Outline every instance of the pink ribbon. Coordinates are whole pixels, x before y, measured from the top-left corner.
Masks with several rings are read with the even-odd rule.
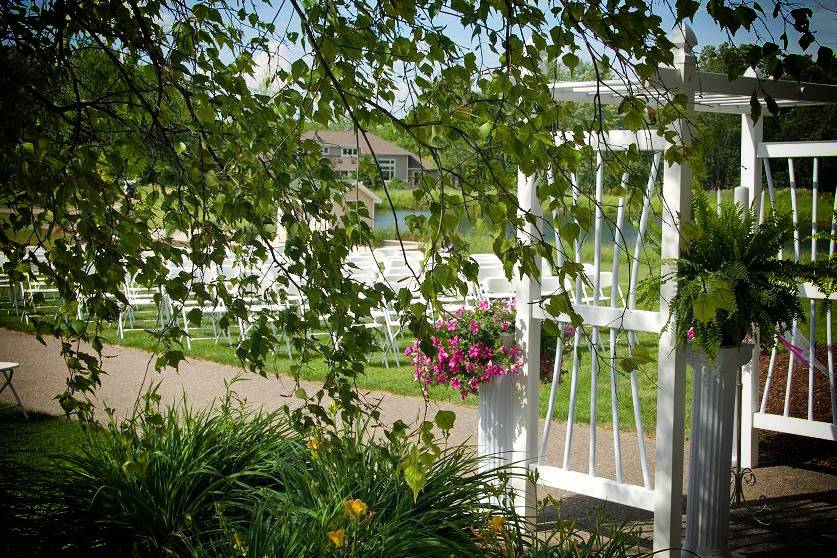
[[[800,333],[798,331],[795,337],[800,339],[802,341],[803,347],[794,344],[787,340],[784,335],[779,335],[778,339],[793,356],[798,359],[810,368],[811,364],[810,362],[813,358],[814,368],[824,373],[828,373],[827,369],[816,359],[815,355],[810,355],[809,346],[810,346],[808,340]]]

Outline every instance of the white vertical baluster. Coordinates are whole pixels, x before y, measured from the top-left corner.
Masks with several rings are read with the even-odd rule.
[[[556,346],[555,362],[553,367],[552,382],[548,403],[548,407],[545,419],[544,429],[540,447],[539,458],[539,463],[543,462],[548,444],[555,403],[557,396],[557,391],[560,384],[560,371],[563,363],[564,341],[563,325],[558,322],[558,327],[559,331]]]
[[[579,346],[582,330],[581,326],[575,329],[573,345],[573,364],[571,374],[570,397],[568,411],[568,416],[565,437],[563,464],[563,469],[569,469],[569,461],[573,437],[578,386],[578,376],[580,363],[579,354]],[[573,205],[577,207],[579,200],[579,189],[576,174],[571,174],[571,188]],[[576,279],[574,298],[575,304],[580,304],[581,298],[582,279],[579,274]],[[576,263],[581,263],[581,246],[578,236],[574,241],[574,259]]]
[[[792,211],[794,247],[794,251],[795,261],[800,262],[800,251],[801,249],[798,217],[797,194],[797,190],[793,160],[789,158],[788,160],[790,188]]]
[[[721,209],[721,190],[719,185],[716,189],[716,210],[718,215],[720,215]]]
[[[831,407],[832,411],[832,424],[837,425],[837,392],[835,389],[834,364],[834,357],[832,341],[832,304],[831,300],[825,301],[826,307],[826,342],[828,349],[827,357]],[[831,234],[829,242],[829,258],[833,257],[835,252],[835,236],[837,236],[837,192],[835,192],[831,228]]]
[[[609,350],[610,354],[611,405],[616,481],[621,483],[623,479],[620,438],[620,424],[618,410],[617,377],[617,357],[616,353],[617,339],[617,332],[615,328],[610,328]],[[611,308],[617,308],[619,276],[619,262],[624,244],[623,238],[624,198],[620,197],[618,202],[616,224],[614,235],[614,249],[612,271],[611,302]],[[627,173],[623,173],[622,184],[624,189],[627,182]]]
[[[599,149],[596,159],[597,167],[596,176],[594,238],[594,267],[593,290],[593,305],[599,305],[601,285],[601,230],[603,218],[602,206],[603,200],[604,166],[603,153]],[[597,415],[598,411],[597,400],[597,394],[599,363],[599,348],[600,340],[598,327],[593,327],[591,343],[591,389],[590,412],[589,445],[589,464],[588,471],[591,476],[596,476],[596,459]]]
[[[759,432],[753,425],[753,416],[758,406],[761,369],[760,361],[761,351],[756,345],[751,351],[751,359],[742,369],[740,373],[741,389],[736,399],[740,412],[736,411],[734,417],[740,420],[736,427],[736,439],[741,441],[734,446],[741,451],[736,458],[743,468],[757,467],[759,452]],[[762,166],[757,153],[759,143],[761,143],[763,134],[763,119],[753,120],[749,114],[742,114],[741,118],[740,159],[740,183],[748,192],[748,207],[760,222],[763,209]],[[747,72],[750,77],[758,77],[754,69]]]
[[[556,347],[555,359],[553,366],[552,381],[548,403],[548,407],[545,419],[544,427],[539,454],[539,463],[543,462],[548,444],[556,397],[557,397],[557,390],[560,385],[560,372],[563,362],[564,337],[562,324],[557,324],[559,331]],[[565,259],[559,227],[559,216],[557,211],[553,211],[553,228],[555,237],[556,251],[556,262],[559,268],[563,267]],[[550,183],[554,183],[554,172],[551,167],[547,175],[547,179]]]
[[[808,399],[808,405],[807,414],[808,420],[813,420],[814,373],[814,364],[816,361],[816,300],[812,297],[809,302],[809,356]],[[811,262],[816,261],[817,255],[817,218],[818,186],[818,158],[813,158],[812,190],[811,251]]]
[[[760,412],[764,413],[766,410],[766,405],[772,381],[772,377],[775,365],[776,356],[778,351],[778,346],[775,344],[771,351],[771,355],[767,372],[766,379],[760,406]],[[769,158],[763,158],[763,164],[766,180],[768,187],[768,193],[771,209],[775,209],[775,194],[774,183],[770,166]],[[783,258],[783,251],[781,247],[778,256],[779,260]]]
[[[633,259],[631,265],[629,284],[628,305],[629,309],[636,309],[640,259],[643,247],[643,241],[651,209],[651,202],[663,154],[657,151],[654,155],[643,199],[643,206],[638,227]],[[644,430],[641,419],[641,413],[637,372],[632,369],[630,376],[632,403],[643,481],[645,488],[651,488],[651,479],[644,437]],[[628,349],[630,355],[638,342],[635,331],[628,331]]]
[[[788,164],[790,188],[792,211],[794,246],[794,253],[795,261],[800,262],[800,238],[799,229],[796,184],[793,159],[789,158]],[[789,416],[789,409],[792,384],[794,361],[794,354],[790,352],[789,357],[783,416]],[[798,334],[798,325],[795,319],[792,324],[792,343],[796,345]]]

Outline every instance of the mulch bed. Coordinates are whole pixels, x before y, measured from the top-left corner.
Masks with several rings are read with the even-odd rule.
[[[767,400],[766,412],[773,414],[783,414],[788,369],[789,353],[782,351],[777,354],[771,384],[770,393]],[[789,409],[790,416],[801,418],[807,418],[809,370],[807,366],[795,359],[792,377],[792,385]],[[818,421],[832,422],[830,395],[830,387],[827,375],[818,370],[814,370],[814,377],[813,418]],[[764,390],[770,358],[770,352],[763,352],[761,356],[760,397]],[[828,350],[824,344],[816,347],[816,355],[820,363],[827,367]]]
[[[837,442],[828,441],[801,436],[763,431],[760,437],[760,461],[762,465],[786,465],[815,468],[837,474]],[[789,353],[782,351],[777,354],[770,389],[765,409],[767,413],[782,415],[784,411],[784,403],[788,371]],[[792,377],[791,395],[789,405],[789,416],[807,419],[808,403],[808,388],[809,374],[808,367],[795,359]],[[827,375],[815,369],[814,376],[813,416],[816,421],[832,422],[830,395],[830,387]],[[760,397],[764,390],[770,358],[770,352],[763,352],[761,356]],[[827,346],[821,345],[816,348],[817,360],[827,367]]]

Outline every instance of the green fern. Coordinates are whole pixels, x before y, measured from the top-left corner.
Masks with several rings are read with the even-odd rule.
[[[834,290],[837,275],[834,257],[816,262],[801,263],[778,259],[778,251],[792,238],[793,230],[790,217],[770,211],[761,224],[752,212],[730,202],[722,204],[719,212],[709,203],[705,192],[698,190],[692,194],[692,221],[682,227],[683,245],[681,256],[676,262],[676,271],[667,277],[658,278],[656,282],[672,277],[677,281],[677,293],[670,302],[671,319],[681,344],[685,344],[689,330],[694,331],[693,343],[713,357],[721,346],[737,346],[747,337],[755,338],[754,332],[758,330],[761,346],[768,347],[774,343],[777,332],[787,330],[793,321],[803,316],[798,294],[798,285],[808,281],[827,294]]]

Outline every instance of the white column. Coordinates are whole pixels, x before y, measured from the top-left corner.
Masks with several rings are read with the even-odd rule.
[[[672,328],[667,328],[661,335],[659,344],[656,443],[654,527],[653,549],[657,556],[679,557],[681,543],[681,516],[683,483],[685,399],[685,361],[683,353],[676,348],[677,342]],[[666,164],[664,168],[661,255],[663,263],[680,256],[679,221],[689,219],[692,172],[685,161],[681,164]],[[685,24],[674,31],[672,39],[675,45],[674,62],[678,75],[678,82],[669,85],[688,97],[687,117],[693,113],[694,96],[696,85],[696,61],[692,51],[697,42],[694,32]],[[669,315],[669,302],[676,292],[675,280],[668,280],[661,286],[660,301],[660,312],[663,317]],[[691,144],[691,134],[687,120],[678,120],[672,126],[680,141],[687,146]],[[673,271],[670,263],[662,265],[663,277]]]
[[[488,458],[480,464],[483,471],[506,465],[510,465],[513,461],[512,453],[515,434],[515,414],[517,407],[514,402],[515,394],[515,379],[510,376],[501,376],[481,385],[479,391],[478,422],[478,445],[479,455]]]
[[[758,430],[753,428],[753,413],[758,410],[759,400],[760,350],[756,342],[751,361],[742,370],[741,424],[740,425],[741,447],[741,468],[758,467],[759,439]],[[759,215],[762,210],[762,165],[757,156],[757,148],[763,137],[763,117],[754,123],[749,113],[741,116],[741,155],[740,186],[747,189],[755,214]],[[756,72],[751,68],[744,74],[755,78]],[[749,204],[745,200],[744,205]]]
[[[516,380],[516,395],[513,399],[514,405],[514,419],[513,462],[529,465],[538,463],[538,434],[540,370],[540,323],[533,318],[534,303],[540,298],[541,257],[535,254],[534,263],[536,269],[534,277],[521,272],[517,285],[516,341],[525,355],[526,361]],[[536,223],[527,222],[519,233],[522,243],[533,244],[542,239],[543,223],[541,206],[537,196],[535,178],[518,172],[518,205],[521,213],[536,217]],[[530,519],[530,526],[534,527],[536,519],[536,496],[535,485],[526,478],[517,478],[510,481],[518,496],[515,504],[519,514]]]
[[[751,358],[752,346],[744,345],[740,347],[722,347],[713,362],[708,362],[703,352],[692,354],[694,402],[692,414],[692,444],[690,452],[690,467],[685,550],[703,558],[728,558],[729,509],[730,499],[730,464],[734,432],[733,421],[738,369]]]

